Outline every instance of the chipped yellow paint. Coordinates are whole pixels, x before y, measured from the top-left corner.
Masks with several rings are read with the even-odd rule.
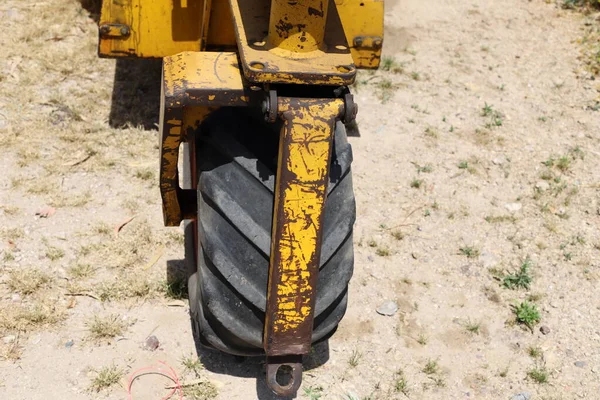
[[[250,98],[242,95],[245,91],[236,53],[230,52],[185,52],[164,58],[163,65],[162,94],[160,112],[160,133],[161,143],[160,188],[163,204],[163,215],[166,226],[176,226],[193,211],[193,207],[189,207],[189,192],[185,193],[179,186],[177,168],[180,143],[189,139],[190,134],[194,132],[205,117],[220,106],[246,106]]]
[[[184,92],[188,90],[201,89],[206,99],[210,101],[218,100],[218,96],[227,92],[243,92],[244,85],[238,63],[237,54],[233,52],[182,52],[165,58],[163,64],[163,75],[164,95],[167,99],[172,98],[176,100],[166,106],[181,105],[180,99],[188,99]],[[248,98],[244,95],[242,101],[247,102]]]
[[[296,334],[302,330],[310,333],[299,339],[303,342],[294,344],[310,348],[316,286],[318,273],[323,221],[332,139],[335,121],[343,109],[343,101],[338,99],[295,99],[279,97],[278,108],[284,123],[281,131],[271,250],[271,263],[269,273],[268,304],[274,300],[275,308],[267,310],[265,329],[267,355],[277,351],[269,348],[273,343],[274,336],[287,334],[287,341],[302,335]]]
[[[327,1],[317,0],[294,1],[280,0],[272,0],[270,8],[265,6],[265,0],[229,0],[236,34],[238,48],[246,80],[255,83],[269,83],[331,85],[348,85],[353,83],[356,72],[350,50],[344,46],[345,40],[341,24],[333,29],[338,31],[336,43],[325,43],[327,13]]]
[[[378,68],[381,56],[381,43],[374,48],[360,47],[355,46],[354,41],[355,37],[377,37],[383,39],[384,33],[384,0],[335,0],[340,19],[343,26],[347,41],[351,48],[352,57],[357,68]]]
[[[269,25],[269,33],[268,37],[271,44],[275,47],[293,52],[303,53],[317,50],[322,46],[325,33],[325,26],[327,18],[328,1],[318,0],[291,1],[285,0],[272,0],[271,3]]]
[[[169,56],[185,51],[204,51],[207,45],[226,46],[235,46],[235,39],[229,6],[225,1],[202,0],[154,0],[150,1],[140,0],[103,0],[99,27],[106,26],[106,32],[100,36],[99,55],[110,57],[136,57],[157,58]],[[126,36],[120,32],[121,26],[127,26],[129,30]]]
[[[161,115],[161,122],[160,126],[161,134],[160,149],[161,153],[160,172],[160,187],[163,203],[163,215],[166,226],[178,226],[183,218],[181,207],[178,196],[178,169],[179,147],[183,141],[187,140],[187,135],[198,128],[200,124],[209,114],[216,109],[213,107],[187,107],[183,109],[166,109],[164,114],[176,114],[178,118],[172,118],[174,115]]]
[[[130,30],[130,34],[124,37],[109,37],[101,36],[100,40],[99,53],[104,56],[119,57],[127,56],[148,57],[162,57],[188,50],[200,50],[201,44],[203,21],[203,14],[205,7],[205,0],[187,0],[185,5],[181,1],[165,0],[155,0],[151,1],[137,0],[103,0],[99,27],[108,24],[120,24],[128,26]]]

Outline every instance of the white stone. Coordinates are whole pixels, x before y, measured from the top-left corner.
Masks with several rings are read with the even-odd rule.
[[[376,310],[378,314],[386,316],[392,316],[396,313],[398,309],[398,305],[393,301],[388,301],[377,308]]]
[[[520,203],[507,203],[503,206],[509,211],[512,212],[516,212],[522,209],[522,204]]]
[[[550,187],[549,183],[545,181],[540,181],[535,184],[536,189],[537,189],[542,192],[547,191]]]

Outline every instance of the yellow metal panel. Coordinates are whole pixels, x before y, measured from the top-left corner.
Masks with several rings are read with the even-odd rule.
[[[381,55],[381,49],[384,31],[383,23],[384,13],[384,4],[383,0],[335,0],[339,15],[351,50],[355,65],[359,68],[378,68]]]
[[[165,57],[163,64],[163,83],[164,95],[168,107],[181,107],[186,105],[246,106],[249,99],[245,89],[236,53],[230,52],[184,52],[173,56]]]
[[[100,23],[100,39],[99,54],[103,56],[116,57],[137,57],[160,58],[185,51],[198,51],[201,47],[201,43],[205,0],[154,0],[150,1],[140,0],[103,0]],[[115,29],[109,26],[120,25],[128,28],[126,34],[122,35],[114,34]]]

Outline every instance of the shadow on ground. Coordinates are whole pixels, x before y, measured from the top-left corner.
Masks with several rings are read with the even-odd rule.
[[[83,9],[84,9],[88,12],[90,16],[95,22],[99,22],[100,18],[101,8],[102,4],[102,0],[79,0],[80,3]]]
[[[157,129],[160,107],[162,59],[136,59],[117,59],[115,72],[109,123],[112,128],[121,128],[129,126],[142,127],[146,129]],[[82,7],[95,22],[99,23],[101,10],[101,0],[79,0]]]
[[[116,65],[109,122],[110,126],[114,128],[120,128],[128,126],[142,127],[146,129],[157,129],[158,125],[160,108],[162,60],[150,59],[118,59]]]

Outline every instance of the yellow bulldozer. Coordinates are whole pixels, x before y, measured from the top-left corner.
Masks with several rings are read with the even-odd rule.
[[[163,59],[160,117],[160,186],[165,226],[186,225],[186,248],[191,267],[188,283],[191,318],[195,337],[201,344],[230,354],[246,356],[266,356],[266,382],[277,395],[294,395],[302,382],[302,356],[310,352],[311,346],[332,336],[347,307],[349,282],[353,269],[352,229],[356,215],[350,168],[352,157],[346,128],[353,125],[358,108],[348,87],[354,82],[357,68],[378,68],[383,41],[383,0],[103,0],[99,25],[99,53],[100,57]]]

